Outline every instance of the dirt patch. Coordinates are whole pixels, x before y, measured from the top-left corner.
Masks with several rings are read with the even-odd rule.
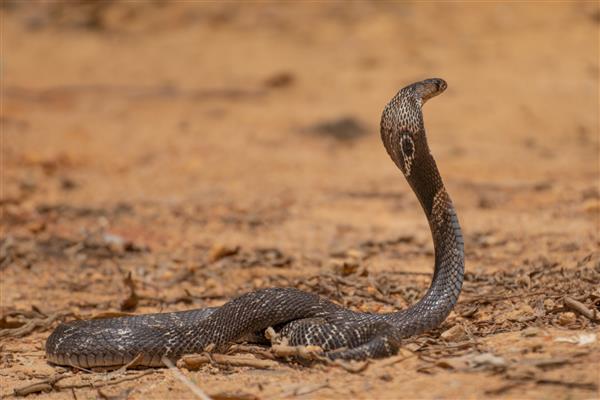
[[[2,139],[0,364],[1,396],[33,394],[41,398],[192,398],[187,378],[215,399],[326,398],[480,398],[492,396],[523,398],[593,398],[599,391],[600,278],[599,227],[598,7],[596,3],[528,5],[433,5],[382,3],[257,5],[145,2],[26,3],[2,2]],[[384,312],[406,307],[422,296],[430,282],[433,251],[428,225],[415,198],[384,150],[377,133],[382,107],[401,86],[434,75],[448,80],[448,92],[428,103],[424,112],[431,147],[457,209],[465,235],[467,270],[463,292],[455,310],[439,329],[406,341],[398,357],[346,367],[281,359],[263,350],[237,348],[238,365],[224,359],[203,360],[193,371],[154,370],[87,373],[48,366],[43,349],[45,339],[60,321],[130,313],[169,311],[218,305],[245,291],[272,286],[291,286],[317,293],[358,311]]]

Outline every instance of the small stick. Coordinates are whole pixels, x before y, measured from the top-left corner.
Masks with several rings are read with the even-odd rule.
[[[241,367],[250,367],[260,369],[270,369],[279,366],[279,363],[271,360],[263,360],[252,358],[220,354],[200,354],[196,355],[189,355],[183,356],[177,363],[178,368],[185,368],[189,370],[195,370],[204,364],[208,364],[213,362],[217,364]]]
[[[308,360],[317,360],[321,359],[323,352],[322,348],[318,346],[290,346],[282,344],[273,344],[271,348],[273,354],[279,357],[297,357]]]
[[[336,360],[334,361],[328,360],[327,364],[334,366],[337,366],[343,369],[347,372],[352,373],[359,373],[365,371],[370,364],[370,360],[366,360],[360,363],[353,363],[348,361],[342,360]]]
[[[38,328],[42,330],[49,328],[56,320],[64,316],[71,314],[67,312],[57,312],[45,318],[36,318],[32,319],[19,328],[13,329],[0,329],[0,338],[7,337],[22,337],[32,332]]]
[[[407,355],[401,354],[391,357],[386,360],[378,362],[376,366],[385,367],[391,366],[404,361],[408,359],[416,357],[416,354],[412,353],[411,355]]]
[[[191,390],[191,392],[195,395],[200,399],[205,400],[211,400],[211,398],[201,389],[184,375],[180,372],[178,368],[166,357],[162,357],[161,361],[171,370],[175,377]]]
[[[33,393],[45,392],[49,392],[53,390],[56,383],[65,378],[72,376],[73,375],[66,373],[68,374],[61,374],[52,376],[45,379],[41,381],[36,382],[20,387],[13,389],[14,396],[26,396]]]
[[[579,313],[580,314],[593,321],[600,321],[600,319],[597,314],[598,314],[596,310],[591,310],[582,303],[570,297],[564,297],[563,301],[566,308],[570,309]]]
[[[125,373],[126,370],[130,368],[135,367],[143,357],[143,355],[144,354],[140,353],[129,362],[113,372],[112,374],[117,375]]]
[[[314,384],[310,385],[302,384],[291,388],[279,394],[279,398],[283,398],[301,396],[312,393],[321,389],[330,387],[329,382]]]
[[[74,388],[76,389],[89,387],[96,388],[115,385],[124,382],[138,379],[141,377],[158,372],[155,370],[147,370],[138,374],[125,376],[121,378],[113,380],[108,381],[100,380],[78,384],[65,384],[67,385],[56,384],[54,387],[59,390],[69,389]]]
[[[268,359],[275,360],[275,357],[271,351],[262,347],[254,345],[234,344],[236,345],[231,346],[229,350],[230,353],[234,353],[238,352],[247,353],[258,355],[263,358]]]
[[[343,360],[332,360],[324,356],[324,352],[321,347],[312,345],[308,346],[289,346],[281,344],[275,344],[271,347],[273,354],[279,357],[295,357],[310,361],[319,361],[331,366],[339,367],[350,373],[359,373],[365,370],[370,364],[369,360],[357,364]]]

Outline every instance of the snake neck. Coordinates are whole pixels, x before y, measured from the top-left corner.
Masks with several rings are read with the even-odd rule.
[[[424,297],[408,309],[388,315],[396,326],[401,327],[406,337],[434,328],[443,322],[457,302],[462,286],[464,270],[464,244],[461,230],[453,204],[445,188],[440,174],[427,142],[421,109],[426,100],[442,92],[446,87],[445,81],[438,79],[431,79],[411,85],[401,90],[384,109],[381,122],[381,134],[384,145],[391,158],[403,173],[423,208],[431,230],[434,246],[435,264],[432,282]]]

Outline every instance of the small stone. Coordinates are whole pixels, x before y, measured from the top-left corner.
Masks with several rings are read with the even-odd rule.
[[[469,357],[469,361],[476,366],[480,366],[485,365],[498,368],[503,368],[507,367],[507,363],[505,359],[501,357],[495,355],[491,353],[484,353],[476,355]]]
[[[359,264],[356,260],[347,259],[345,260],[332,260],[330,264],[333,270],[338,274],[342,276],[348,276],[353,274],[357,272],[359,268]]]
[[[441,337],[442,338],[446,340],[455,342],[456,341],[460,341],[465,339],[468,337],[466,332],[462,325],[457,324],[445,331],[440,335]]]
[[[423,347],[421,344],[413,342],[414,343],[409,343],[403,346],[403,348],[413,352],[415,352],[422,348]]]
[[[220,283],[215,280],[216,279],[211,278],[207,278],[204,282],[204,287],[207,289],[213,289],[221,287]]]
[[[597,339],[597,335],[594,333],[580,333],[580,334],[568,337],[558,337],[553,340],[556,342],[563,342],[576,344],[581,346],[595,343]]]
[[[540,331],[540,329],[535,327],[528,327],[521,332],[521,336],[526,337],[534,337],[539,335]]]
[[[36,222],[32,222],[27,225],[27,229],[32,233],[36,234],[42,232],[46,229],[46,223],[42,221],[34,221]]]
[[[287,87],[293,84],[295,80],[295,76],[290,72],[284,71],[285,72],[280,72],[273,75],[267,78],[264,82],[264,86],[271,88],[280,88]]]
[[[555,302],[551,299],[545,299],[543,303],[545,311],[549,311],[555,308]]]
[[[477,305],[474,305],[470,306],[460,312],[460,316],[464,318],[470,318],[474,317],[478,310],[478,306]]]
[[[111,252],[119,254],[123,253],[125,249],[125,240],[121,236],[109,233],[105,233],[102,238],[105,244]]]
[[[557,322],[562,326],[566,326],[571,325],[575,323],[577,319],[576,315],[572,312],[566,312],[560,314]]]
[[[391,382],[393,380],[393,376],[390,374],[386,372],[379,376],[379,380],[380,379],[386,382]]]
[[[378,303],[363,303],[365,304],[361,304],[358,308],[359,311],[367,313],[377,313],[381,311],[382,305]]]
[[[365,253],[359,250],[353,249],[351,249],[346,252],[346,253],[348,257],[358,260],[361,260],[365,258]]]
[[[209,255],[209,261],[213,262],[217,261],[223,258],[237,254],[239,251],[239,246],[233,247],[228,246],[220,244],[215,244],[211,249]]]
[[[258,278],[254,278],[252,281],[253,283],[253,287],[258,288],[263,287],[264,283],[262,279]]]

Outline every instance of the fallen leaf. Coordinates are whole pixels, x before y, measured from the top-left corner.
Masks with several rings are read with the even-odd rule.
[[[209,261],[214,262],[226,257],[237,254],[240,250],[239,246],[234,247],[230,247],[220,244],[216,244],[211,248],[209,257]]]
[[[537,336],[539,335],[541,331],[539,328],[533,327],[528,327],[521,332],[521,336],[526,337],[532,337]]]
[[[502,313],[496,317],[497,319],[497,323],[502,323],[508,321],[524,322],[530,320],[535,319],[535,316],[533,308],[527,304],[520,304],[518,307],[511,311],[504,313]]]
[[[483,367],[490,367],[493,369],[503,369],[508,366],[507,362],[502,357],[496,356],[491,353],[477,353],[473,354],[469,354],[464,356],[444,359],[440,360],[435,364],[441,367],[457,370],[477,369]]]
[[[577,335],[566,337],[558,337],[554,339],[555,342],[559,342],[570,343],[580,345],[586,345],[590,344],[595,343],[597,339],[597,335],[594,333],[582,333]]]
[[[450,341],[460,341],[465,339],[468,337],[466,332],[463,326],[458,324],[457,324],[445,331],[439,336],[444,339]]]

